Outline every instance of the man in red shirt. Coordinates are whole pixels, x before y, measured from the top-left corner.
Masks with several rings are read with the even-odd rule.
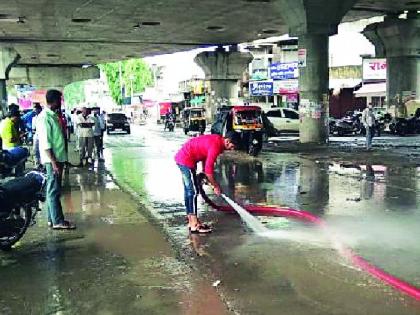
[[[218,156],[226,150],[234,150],[237,138],[235,132],[228,132],[225,137],[218,135],[205,135],[193,138],[186,142],[178,152],[175,157],[176,162],[181,171],[184,188],[184,198],[188,221],[188,226],[191,233],[209,233],[213,230],[205,224],[201,224],[197,216],[197,201],[198,193],[196,175],[196,167],[198,162],[203,162],[203,170],[217,195],[221,195],[221,189],[214,177],[214,165]]]

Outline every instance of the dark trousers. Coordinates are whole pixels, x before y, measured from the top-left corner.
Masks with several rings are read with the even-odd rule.
[[[102,136],[94,136],[94,143],[96,152],[98,159],[101,158],[102,154]]]

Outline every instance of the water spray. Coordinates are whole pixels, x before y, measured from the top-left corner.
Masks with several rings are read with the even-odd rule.
[[[357,267],[396,289],[398,291],[408,295],[416,300],[420,301],[420,288],[417,287],[397,277],[390,274],[358,255],[349,248],[340,242],[334,235],[330,233],[325,221],[308,211],[270,206],[265,206],[249,205],[242,207],[225,195],[221,195],[228,204],[228,206],[224,206],[216,204],[207,196],[202,187],[205,176],[199,174],[198,178],[200,194],[207,203],[216,210],[228,212],[237,212],[246,223],[256,232],[262,234],[268,230],[251,214],[265,216],[276,216],[292,218],[296,219],[300,221],[312,223],[326,230],[330,237],[332,243],[340,255],[353,263]]]

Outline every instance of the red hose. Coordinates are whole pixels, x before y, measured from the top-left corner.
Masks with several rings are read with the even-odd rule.
[[[372,264],[362,257],[353,252],[353,251],[337,241],[333,239],[335,245],[341,255],[352,262],[356,266],[389,285],[395,288],[395,289],[408,295],[415,299],[420,301],[420,288],[412,285],[386,272],[380,268]],[[306,211],[288,208],[284,208],[269,206],[264,206],[248,205],[243,207],[248,211],[256,215],[267,216],[273,216],[290,217],[301,221],[313,223],[325,228],[327,227],[325,221],[311,213]],[[220,211],[231,212],[235,212],[233,208],[229,206],[223,206],[215,204],[205,193],[201,185],[199,185],[201,194],[204,200],[213,208]]]

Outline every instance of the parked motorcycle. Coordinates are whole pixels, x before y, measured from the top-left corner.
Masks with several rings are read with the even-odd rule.
[[[416,134],[420,133],[420,120],[414,117],[409,119],[403,118],[396,118],[389,126],[391,133],[396,134],[400,136],[404,136],[410,134]]]
[[[38,211],[40,211],[39,202],[44,200],[45,175],[39,172],[33,172],[29,173],[22,177],[14,178],[0,184],[0,250],[10,250],[13,245],[20,240],[25,233],[28,227],[36,223],[35,218]]]
[[[0,138],[0,177],[8,177],[13,175],[18,176],[22,175],[25,168],[25,164],[29,155],[28,149],[20,147],[15,147],[12,151],[1,150],[1,140]]]
[[[331,120],[329,124],[330,134],[336,134],[340,136],[349,135],[360,134],[362,131],[363,126],[360,120],[361,114],[359,113],[353,113],[355,114],[348,115],[340,119],[336,120]]]

